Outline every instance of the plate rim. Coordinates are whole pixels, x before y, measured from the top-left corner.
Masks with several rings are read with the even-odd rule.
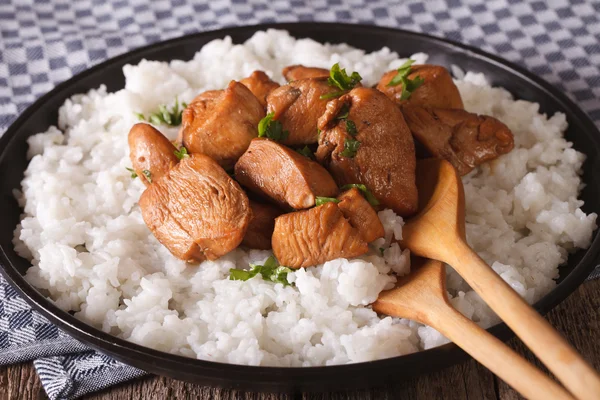
[[[256,377],[260,375],[268,381],[275,381],[282,378],[288,380],[312,378],[342,374],[365,373],[366,369],[380,372],[403,363],[408,365],[412,363],[433,362],[442,355],[447,357],[449,352],[459,361],[468,357],[459,347],[451,343],[431,349],[386,359],[342,365],[305,367],[277,367],[240,365],[190,358],[160,351],[115,337],[81,321],[61,310],[39,292],[13,267],[4,249],[0,246],[0,271],[7,281],[33,308],[70,335],[96,350],[122,360],[118,355],[119,351],[133,353],[124,357],[129,365],[142,364],[146,365],[164,361],[170,366],[177,365],[181,368],[200,368],[203,374],[210,372],[218,374],[214,376],[201,375],[207,379],[218,380],[219,376],[228,372]],[[384,34],[392,32],[422,38],[456,48],[467,56],[485,60],[510,73],[519,75],[557,100],[563,112],[573,114],[593,134],[600,136],[600,132],[589,116],[572,100],[553,85],[517,64],[472,46],[445,38],[403,29],[374,25],[331,22],[287,22],[224,27],[216,30],[200,31],[143,46],[108,59],[83,71],[60,83],[31,104],[12,122],[0,139],[0,160],[10,142],[16,139],[16,134],[24,122],[50,99],[79,81],[113,64],[140,56],[147,52],[169,47],[178,42],[210,35],[226,36],[241,32],[275,29],[287,30],[291,27],[309,26],[318,30],[324,27],[341,27],[347,29],[377,31]],[[600,251],[600,235],[596,229],[590,246],[573,270],[549,293],[533,305],[543,315],[555,307],[580,286],[595,267]],[[503,322],[487,329],[505,342],[514,335]],[[226,377],[220,385],[230,382]],[[155,370],[161,370],[161,366],[155,365]],[[194,376],[198,376],[198,372],[190,372]],[[168,376],[169,369],[162,371]],[[132,357],[136,358],[135,362],[130,362]]]

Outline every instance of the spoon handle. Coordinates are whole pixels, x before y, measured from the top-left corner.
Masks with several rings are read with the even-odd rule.
[[[498,339],[461,314],[450,305],[440,301],[435,310],[430,310],[427,320],[423,322],[433,327],[464,350],[483,365],[525,397],[533,400],[574,399],[571,395],[558,384]]]
[[[467,245],[463,239],[457,238],[452,252],[445,261],[453,267],[524,343],[548,368],[578,400],[600,399],[600,377],[597,373],[576,351],[542,316],[529,305]]]

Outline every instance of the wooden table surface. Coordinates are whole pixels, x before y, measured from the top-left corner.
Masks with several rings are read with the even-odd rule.
[[[473,399],[506,400],[519,398],[515,391],[499,380],[483,367],[471,359],[470,361],[424,376],[399,382],[392,386],[350,392],[315,394],[272,394],[250,393],[205,387],[178,381],[168,378],[154,376],[140,379],[85,397],[87,399],[164,399],[169,398],[186,399],[190,398],[205,399],[307,400],[336,399],[342,400],[377,399]],[[600,331],[599,315],[600,311],[600,279],[587,282],[547,316],[549,320],[596,368],[600,370],[600,342],[598,338]],[[0,368],[0,399],[17,399],[22,400],[47,398],[31,363],[16,365]],[[533,361],[532,355],[516,339],[509,342],[511,347]]]

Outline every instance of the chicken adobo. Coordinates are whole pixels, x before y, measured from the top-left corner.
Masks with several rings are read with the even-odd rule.
[[[265,110],[255,95],[244,85],[233,80],[225,90],[209,91],[201,94],[194,99],[183,112],[182,117],[181,136],[183,144],[191,154],[200,153],[209,156],[218,162],[225,169],[231,168],[248,147],[252,138],[257,137],[257,125],[265,115]]]
[[[258,100],[265,109],[267,105],[267,101],[266,99],[270,92],[271,92],[280,86],[279,84],[273,81],[269,78],[267,74],[262,71],[254,71],[250,76],[241,80],[240,82],[247,87]]]
[[[318,143],[317,119],[322,115],[326,108],[328,100],[321,97],[333,91],[326,78],[310,78],[293,81],[274,90],[267,97],[267,112],[274,114],[274,119],[280,121],[284,130],[289,131],[289,136],[281,143],[292,146]]]
[[[285,79],[289,82],[302,79],[311,78],[316,78],[329,77],[330,71],[326,69],[314,67],[308,67],[301,65],[291,65],[293,66],[288,66],[283,69],[282,73]]]
[[[384,236],[384,228],[378,216],[376,211],[373,207],[365,198],[357,188],[351,188],[338,196],[338,205],[344,216],[354,228],[356,228],[364,240],[368,243]]]
[[[413,140],[399,108],[378,90],[369,88],[356,88],[339,98],[331,100],[327,106],[327,110],[319,120],[319,128],[321,132],[317,154],[317,160],[327,167],[339,185],[354,183],[364,184],[385,207],[390,208],[403,217],[416,213],[418,203],[417,190],[415,180],[416,158]]]
[[[435,65],[419,65],[411,66],[412,63],[408,62],[398,69],[387,72],[378,83],[377,88],[392,100],[400,105],[410,105],[443,108],[450,108],[463,109],[463,103],[458,89],[454,83],[450,74],[445,68]]]
[[[350,225],[335,202],[328,202],[323,205],[306,210],[282,215],[276,219],[272,241],[273,253],[282,265],[292,268],[301,268],[316,265],[332,259],[356,257],[368,252],[368,244],[362,237],[358,230]]]
[[[493,117],[476,115],[460,109],[431,109],[415,106],[407,106],[402,109],[410,130],[416,139],[422,143],[434,157],[446,159],[456,168],[461,175],[465,175],[478,165],[496,158],[500,155],[510,152],[514,146],[513,134],[507,126]]]
[[[300,65],[287,66],[282,73],[289,82],[281,86],[262,71],[255,71],[241,82],[232,81],[226,89],[202,92],[186,107],[181,117],[180,147],[176,147],[150,124],[135,124],[128,137],[133,176],[140,176],[147,187],[139,199],[142,215],[151,232],[174,256],[187,261],[214,260],[241,245],[255,249],[272,250],[278,261],[260,270],[284,274],[287,269],[308,267],[338,258],[357,257],[370,251],[369,244],[386,235],[377,211],[388,209],[405,218],[417,212],[418,198],[415,174],[416,165],[415,142],[435,156],[448,159],[461,174],[511,151],[515,142],[508,127],[493,117],[473,114],[464,110],[459,92],[446,68],[433,65],[414,65],[409,61],[396,70],[386,73],[375,88],[362,87],[359,73],[349,74],[336,63],[330,70]],[[251,201],[242,186],[254,197]]]
[[[271,240],[274,228],[276,218],[284,212],[277,207],[273,205],[252,200],[250,200],[250,207],[252,211],[252,216],[242,243],[242,245],[252,249],[267,250],[271,249]]]
[[[305,209],[315,205],[316,197],[331,197],[337,195],[338,187],[328,171],[318,163],[281,144],[269,139],[257,138],[252,140],[248,149],[237,162],[235,166],[235,179],[251,191],[273,201],[285,209]]]
[[[142,181],[147,187],[153,179],[157,180],[169,171],[179,160],[175,153],[176,149],[170,141],[161,133],[149,124],[139,123],[133,126],[130,131],[128,137],[128,142],[130,150],[130,157],[132,164],[134,173],[139,176],[143,177]]]
[[[247,195],[233,179],[210,157],[200,154],[194,154],[183,159],[159,179],[152,182],[140,197],[139,203],[143,219],[157,239],[171,251],[176,257],[191,261],[214,260],[236,248],[243,239],[251,219],[252,213]]]

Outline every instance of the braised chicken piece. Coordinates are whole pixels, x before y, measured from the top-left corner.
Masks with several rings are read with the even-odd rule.
[[[329,202],[320,206],[305,210],[282,215],[276,219],[272,242],[273,251],[280,264],[293,268],[299,268],[313,266],[333,259],[357,257],[368,252],[368,244],[361,236],[357,229],[353,228],[343,215],[337,204]]]
[[[260,102],[247,87],[237,81],[232,81],[225,90],[209,91],[201,94],[194,99],[183,112],[182,116],[181,139],[189,153],[199,153],[207,155],[215,160],[225,169],[231,168],[248,147],[252,139],[258,135],[257,126],[260,121],[265,115],[265,111]]]
[[[238,184],[210,157],[200,154],[194,154],[190,157],[184,158],[160,179],[153,182],[140,197],[139,203],[144,221],[155,236],[175,257],[188,261],[214,260],[236,248],[241,242],[245,234],[252,216],[248,198]]]
[[[319,120],[319,128],[322,130],[316,155],[318,161],[326,166],[340,186],[353,183],[360,183],[366,186],[383,206],[390,208],[403,217],[416,213],[418,202],[415,175],[416,164],[414,142],[400,110],[394,103],[378,90],[369,88],[355,88],[347,94],[328,103],[327,110]]]
[[[375,210],[363,196],[358,189],[353,188],[341,194],[336,198],[341,201],[337,204],[344,216],[349,221],[350,225],[357,229],[363,240],[369,243],[385,235],[384,228]]]
[[[291,149],[272,140],[261,138],[256,138],[251,141],[249,148],[235,164],[235,176],[237,181],[251,191],[272,200],[285,209],[302,209],[314,206],[316,196],[331,197],[338,194],[338,187],[329,173],[319,164]]]
[[[246,247],[253,249],[267,250],[271,249],[271,240],[275,223],[275,219],[283,213],[280,209],[273,205],[250,200],[250,207],[252,211],[252,217],[242,243]]]
[[[434,156],[448,160],[458,171],[460,175],[465,175],[478,165],[496,158],[511,151],[514,146],[513,134],[505,124],[490,116],[482,116],[458,109],[431,109],[413,106],[407,106],[402,109],[410,130],[416,139],[424,145]]]
[[[292,65],[286,67],[282,70],[282,74],[287,81],[294,81],[309,78],[313,78],[328,77],[331,72],[327,69],[315,67],[308,67],[301,65]]]
[[[454,83],[450,74],[444,67],[424,64],[426,65],[412,65],[408,75],[408,79],[412,80],[418,77],[423,78],[423,83],[411,93],[408,99],[401,99],[403,90],[402,83],[395,86],[387,86],[397,73],[396,69],[385,73],[377,85],[377,89],[384,93],[391,99],[399,105],[410,105],[443,108],[447,108],[464,109],[463,103],[458,89]]]
[[[320,96],[337,91],[329,85],[326,78],[311,78],[293,81],[274,90],[267,96],[267,113],[274,113],[274,119],[280,121],[284,130],[289,131],[289,136],[281,143],[292,146],[317,143],[318,139],[317,123],[318,119],[325,111],[328,99],[320,99]]]
[[[143,183],[148,186],[152,180],[157,180],[165,174],[179,161],[175,154],[176,149],[173,145],[164,135],[149,124],[141,123],[137,123],[131,128],[128,136],[128,140],[130,151],[130,157],[134,171],[140,178]]]
[[[256,70],[250,76],[239,81],[248,88],[254,95],[265,109],[267,105],[266,99],[269,93],[280,86],[279,84],[271,80],[265,72]]]

